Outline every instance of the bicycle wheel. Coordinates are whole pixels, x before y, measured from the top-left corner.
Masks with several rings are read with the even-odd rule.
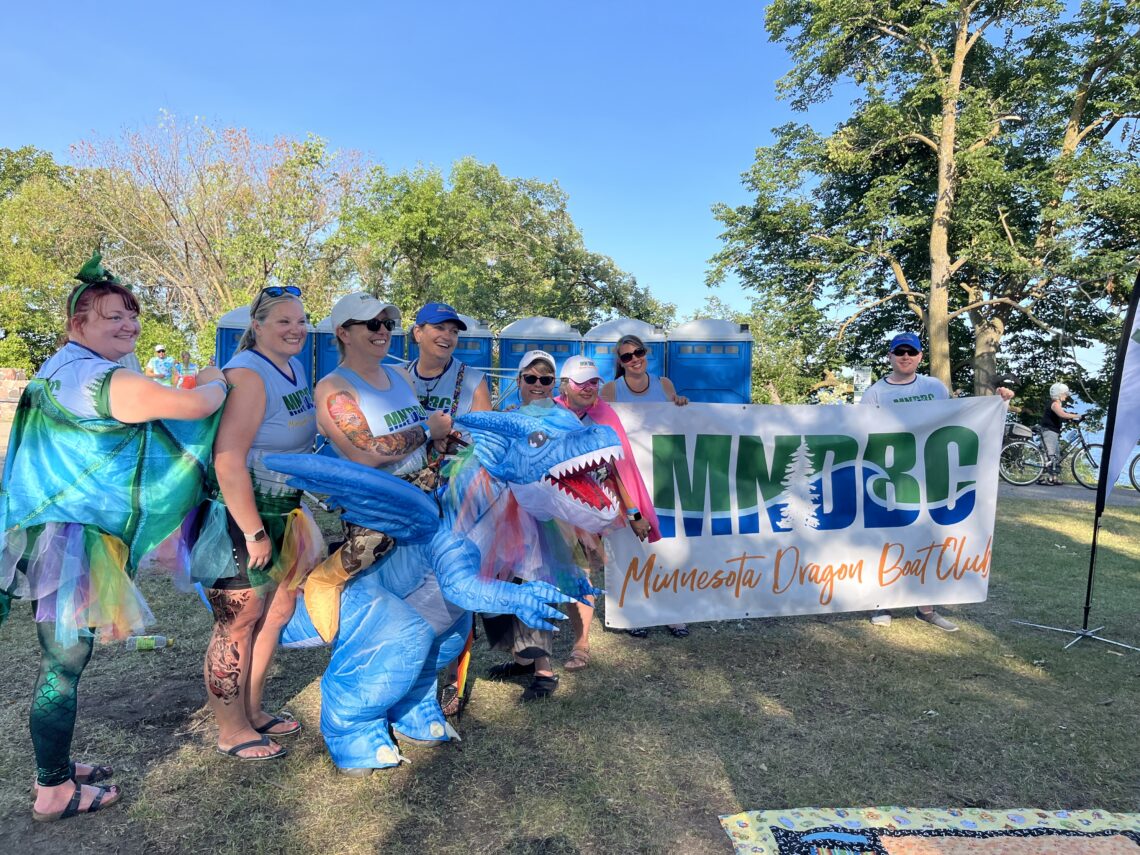
[[[1134,457],[1129,468],[1129,479],[1134,490],[1140,493],[1140,454],[1139,456]]]
[[[1084,448],[1077,448],[1071,458],[1071,467],[1072,473],[1077,482],[1088,489],[1093,490],[1097,489],[1100,474],[1103,446],[1098,443],[1090,443]]]
[[[1038,480],[1045,468],[1045,458],[1040,448],[1032,443],[1024,441],[1013,441],[1002,448],[999,463],[999,474],[1002,479],[1011,484],[1019,486],[1029,485]]]

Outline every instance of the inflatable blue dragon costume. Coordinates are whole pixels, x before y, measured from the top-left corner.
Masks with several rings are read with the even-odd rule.
[[[515,615],[532,627],[552,629],[551,621],[565,616],[551,606],[595,592],[569,558],[574,528],[600,533],[619,523],[619,502],[604,482],[605,463],[622,453],[616,433],[604,426],[586,427],[566,409],[556,407],[507,413],[473,412],[455,420],[458,427],[472,435],[472,444],[447,468],[449,483],[431,495],[388,474],[341,459],[309,455],[273,455],[266,464],[291,476],[290,485],[328,496],[327,505],[341,509],[344,521],[393,536],[399,546],[349,579],[340,597],[340,615],[330,663],[322,679],[321,730],[334,763],[343,770],[391,767],[402,761],[395,739],[440,743],[458,736],[445,720],[436,698],[436,673],[461,653],[475,612]],[[287,644],[319,643],[319,637],[301,602],[282,639]],[[520,585],[506,580],[514,578],[532,579]]]

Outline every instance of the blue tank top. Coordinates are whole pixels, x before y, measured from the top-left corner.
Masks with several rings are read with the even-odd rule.
[[[640,393],[636,393],[630,390],[626,381],[625,374],[614,381],[615,403],[654,403],[670,401],[659,378],[648,377],[649,383],[645,391]]]
[[[266,357],[254,350],[246,350],[238,353],[225,365],[223,370],[242,368],[253,370],[261,379],[265,389],[265,413],[248,453],[247,462],[259,508],[262,499],[282,499],[295,500],[301,493],[285,484],[286,476],[264,467],[263,456],[274,453],[308,453],[312,451],[316,432],[316,411],[302,363],[296,358],[289,359],[292,380]]]
[[[373,435],[377,436],[393,434],[407,429],[412,426],[426,424],[427,414],[404,375],[391,366],[381,365],[388,377],[389,388],[382,390],[373,386],[353,370],[343,365],[338,365],[331,373],[340,376],[356,390],[360,408]],[[427,465],[426,446],[421,446],[402,460],[378,468],[398,476],[417,471]],[[339,452],[333,444],[333,450]]]

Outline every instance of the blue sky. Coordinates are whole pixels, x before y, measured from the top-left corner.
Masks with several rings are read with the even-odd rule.
[[[571,212],[591,249],[608,254],[660,298],[677,303],[682,316],[699,307],[709,292],[702,284],[707,260],[719,247],[717,224],[708,209],[715,202],[746,203],[739,176],[750,165],[755,147],[770,142],[770,129],[794,118],[827,128],[835,123],[819,113],[795,114],[775,97],[775,82],[790,66],[782,48],[767,41],[761,2],[543,2],[267,3],[265,2],[11,4],[5,12],[0,74],[5,94],[0,146],[35,145],[66,159],[72,142],[156,123],[162,109],[188,120],[198,115],[215,125],[247,127],[256,137],[320,135],[336,149],[351,149],[394,170],[427,163],[445,169],[463,155],[494,163],[507,175],[558,181],[569,194]],[[735,287],[714,292],[736,306],[745,304]]]

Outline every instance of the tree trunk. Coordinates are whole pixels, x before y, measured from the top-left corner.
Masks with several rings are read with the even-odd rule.
[[[949,233],[958,178],[956,159],[956,121],[964,63],[969,50],[968,37],[970,6],[965,4],[960,12],[951,67],[943,83],[942,100],[942,123],[938,139],[937,192],[930,233],[931,280],[926,320],[929,340],[930,374],[951,389],[951,365],[949,349],[949,286],[955,268],[949,253]]]
[[[979,312],[971,312],[972,324],[974,328],[974,381],[973,395],[978,396],[994,395],[997,374],[996,365],[996,355],[1004,329],[1004,321],[994,318],[986,318]]]

